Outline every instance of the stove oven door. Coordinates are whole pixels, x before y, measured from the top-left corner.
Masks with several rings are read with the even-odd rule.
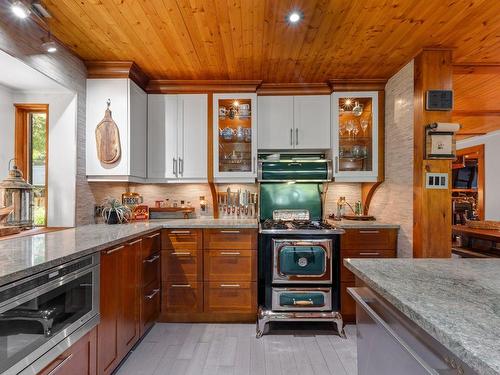
[[[332,239],[293,240],[289,239],[273,239],[273,283],[283,284],[294,283],[304,283],[327,284],[332,282]]]
[[[331,298],[331,288],[272,288],[272,311],[328,311],[332,309]]]

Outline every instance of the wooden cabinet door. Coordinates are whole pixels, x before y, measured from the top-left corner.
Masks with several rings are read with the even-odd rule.
[[[179,169],[179,178],[184,179],[207,179],[207,108],[208,100],[206,94],[189,94],[187,95],[179,95],[179,120],[178,143]]]
[[[295,135],[293,129],[293,118],[294,114],[293,107],[293,96],[258,96],[258,149],[279,150],[290,149],[294,148],[294,139]]]
[[[63,353],[40,372],[37,375],[97,375],[96,362],[96,330],[95,328],[69,347],[64,353]]]
[[[207,250],[204,254],[204,277],[205,281],[256,281],[257,256],[257,252],[253,250]]]
[[[160,280],[154,280],[151,284],[147,285],[143,288],[143,292],[141,296],[141,323],[140,332],[141,336],[150,328],[151,328],[157,319],[159,315],[160,311],[160,299],[161,295]]]
[[[118,332],[119,352],[122,358],[127,354],[139,338],[139,298],[140,294],[139,275],[139,268],[140,258],[142,251],[142,239],[137,239],[126,244],[122,252],[120,273],[116,275],[120,280],[120,311],[118,323]]]
[[[203,245],[202,238],[202,229],[163,229],[162,232],[162,249],[183,251],[186,250],[201,250]]]
[[[178,166],[177,134],[178,128],[178,95],[149,94],[148,99],[148,178],[164,178],[173,179],[177,178]]]
[[[164,281],[180,282],[195,281],[201,281],[203,272],[203,251],[191,250],[162,250],[162,273]]]
[[[330,95],[305,95],[303,96],[294,96],[293,101],[293,106],[294,114],[293,118],[294,128],[294,148],[299,149],[330,149],[331,145],[330,116]]]
[[[223,312],[246,313],[250,313],[255,312],[257,308],[256,295],[256,282],[205,282],[204,301],[204,312]]]
[[[204,248],[207,249],[224,250],[222,249],[232,250],[236,249],[241,250],[257,250],[257,230],[253,229],[204,229]]]
[[[124,244],[102,252],[100,262],[100,322],[98,326],[98,336],[97,340],[98,352],[97,359],[98,375],[107,375],[111,373],[119,363],[118,324],[120,309],[120,291],[121,279],[119,276],[121,272],[121,253],[126,250]]]
[[[162,312],[166,313],[177,312],[187,313],[202,312],[203,310],[203,282],[168,282],[162,284]]]

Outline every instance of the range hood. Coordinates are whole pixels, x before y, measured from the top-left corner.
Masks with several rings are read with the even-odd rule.
[[[275,154],[271,155],[259,155],[258,172],[258,182],[327,182],[332,180],[333,175],[332,162],[324,157],[324,155],[298,155],[284,154],[280,155]]]

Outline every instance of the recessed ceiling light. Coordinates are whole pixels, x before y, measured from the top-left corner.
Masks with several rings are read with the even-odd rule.
[[[57,50],[57,44],[53,41],[49,41],[42,44],[42,47],[46,52],[51,53],[55,53]]]
[[[302,18],[302,14],[300,12],[296,11],[292,11],[287,17],[288,21],[291,23],[295,23],[299,22]]]
[[[18,18],[25,19],[29,16],[30,12],[29,8],[21,1],[17,0],[18,1],[14,1],[11,5],[11,10]]]

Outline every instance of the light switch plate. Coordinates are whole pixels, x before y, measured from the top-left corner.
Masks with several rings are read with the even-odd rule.
[[[448,189],[448,174],[446,173],[426,173],[425,177],[426,179],[426,188],[429,189]]]

